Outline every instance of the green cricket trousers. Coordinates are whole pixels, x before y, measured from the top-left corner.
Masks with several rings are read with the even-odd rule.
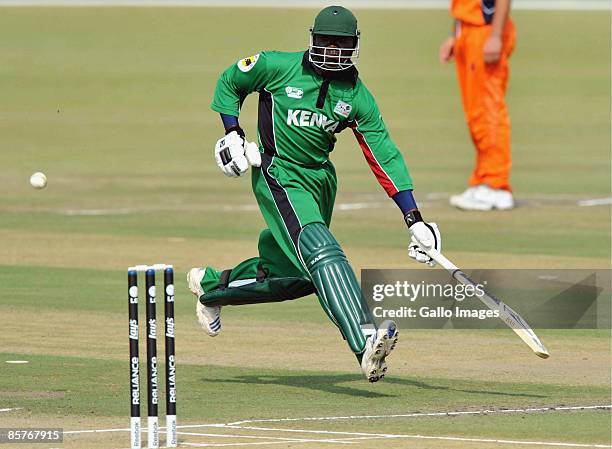
[[[252,170],[252,189],[268,228],[260,233],[258,245],[259,256],[245,260],[230,270],[219,271],[208,266],[201,284],[205,293],[199,300],[206,305],[236,305],[288,300],[316,293],[321,305],[332,322],[338,326],[353,352],[359,356],[364,351],[366,335],[372,332],[373,322],[365,304],[355,275],[338,243],[329,231],[337,186],[336,173],[331,161],[317,167],[306,167],[263,153],[261,167]]]

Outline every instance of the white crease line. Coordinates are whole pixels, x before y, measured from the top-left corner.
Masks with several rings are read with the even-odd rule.
[[[393,204],[386,201],[382,202],[368,202],[346,203],[340,203],[335,206],[335,210],[336,209],[340,211],[350,210],[369,209],[382,208],[386,208],[397,207]]]
[[[505,413],[520,413],[543,412],[566,411],[595,410],[608,410],[612,409],[612,405],[591,405],[587,406],[548,407],[534,408],[508,409],[466,411],[421,413],[378,415],[361,415],[316,417],[284,418],[258,419],[248,420],[225,423],[182,425],[176,427],[180,429],[211,427],[224,427],[228,426],[259,422],[280,422],[303,421],[347,420],[352,419],[372,419],[395,418],[432,417],[458,416],[465,415],[483,415]],[[116,428],[112,429],[98,429],[82,430],[64,431],[64,434],[100,433],[111,432],[127,432],[131,430],[130,428]],[[166,428],[160,425],[160,431]],[[146,428],[141,430],[145,432]]]
[[[258,205],[256,204],[248,204],[244,205],[237,205],[233,206],[229,205],[222,206],[218,209],[229,212],[234,211],[258,211],[260,210]]]
[[[268,436],[242,435],[224,434],[205,433],[189,432],[176,432],[180,435],[200,436],[204,436],[226,438],[245,438],[256,439],[277,440],[295,442],[311,442],[313,439],[295,438],[272,437]],[[313,441],[329,442],[342,442],[338,440],[329,440],[315,440]]]
[[[289,429],[248,426],[226,426],[230,428],[237,428],[251,430],[282,432],[307,433],[331,435],[363,436],[390,439],[416,439],[439,440],[452,441],[477,442],[503,444],[530,445],[565,447],[592,448],[611,448],[612,446],[608,445],[555,442],[535,441],[508,440],[444,436],[411,435],[405,434],[381,434],[357,432],[332,431],[322,430]]]
[[[63,433],[64,435],[71,434],[75,434],[98,433],[121,432],[128,432],[132,430],[129,428],[115,428],[113,429],[96,429],[86,430],[64,431]],[[142,428],[141,431],[144,432],[146,431],[146,428]]]
[[[80,430],[64,431],[63,435],[72,434],[102,433],[123,432],[130,432],[132,428],[113,428],[111,429],[98,429]],[[213,427],[224,427],[226,424],[200,424],[196,425],[187,425],[177,426],[177,428],[190,428]],[[141,433],[145,433],[148,431],[146,427],[141,427]],[[162,431],[167,428],[164,426],[159,426],[159,430]]]
[[[608,205],[612,204],[612,196],[607,198],[592,199],[586,200],[578,201],[577,205],[585,207],[604,205]]]
[[[216,447],[235,446],[258,445],[285,444],[289,441],[264,441],[262,442],[251,442],[229,443],[195,443],[183,442],[179,443],[183,446],[204,447]],[[292,440],[289,442],[296,443],[336,443],[351,444],[350,441],[337,440],[315,439],[307,440],[309,439],[303,439],[301,440]],[[349,438],[344,440],[350,440]]]
[[[612,409],[612,405],[593,405],[591,406],[553,407],[511,409],[489,410],[443,412],[421,413],[381,415],[364,415],[342,416],[320,417],[284,418],[243,420],[225,424],[228,425],[238,425],[259,422],[277,422],[300,421],[348,420],[351,419],[368,419],[391,418],[435,417],[446,416],[477,415],[505,413],[522,413],[539,412],[562,411],[590,410],[597,409]]]
[[[256,204],[212,205],[181,204],[176,206],[105,209],[37,209],[37,211],[59,213],[66,216],[111,216],[148,213],[159,211],[192,210],[197,211],[247,212],[258,212],[260,207]],[[338,202],[335,206],[335,211],[342,211],[395,208],[394,203],[389,201],[382,195],[365,193],[358,195],[350,195],[354,197],[359,197],[363,201],[355,202]],[[569,206],[576,204],[580,206],[595,206],[612,204],[612,197],[580,200],[574,195],[543,195],[545,194],[518,198],[518,202],[549,202],[553,203],[560,202],[568,203]],[[417,200],[420,206],[434,206],[446,201],[450,194],[445,192],[431,192],[418,197]]]
[[[433,193],[428,193],[424,195],[425,199],[429,200],[444,199],[448,199],[451,195],[447,192],[431,192]]]
[[[171,208],[152,208],[150,209],[76,209],[62,210],[61,213],[66,216],[108,216],[125,215],[148,212],[159,210],[174,210]],[[339,211],[367,209],[390,208],[397,207],[387,201],[379,201],[376,202],[337,203],[335,208]],[[207,207],[205,210],[214,210],[226,212],[255,212],[261,210],[257,204],[239,204],[237,205],[228,205]],[[194,210],[203,209],[199,207]]]
[[[237,446],[256,445],[260,445],[283,444],[287,442],[272,441],[267,442],[263,442],[241,443],[187,443],[183,442],[179,444],[184,446],[201,447],[218,447]]]
[[[133,212],[131,209],[71,209],[63,211],[64,215],[69,216],[98,216],[121,215],[127,215]]]
[[[22,410],[24,408],[3,408],[5,409],[0,409],[0,413],[2,412],[6,412]]]

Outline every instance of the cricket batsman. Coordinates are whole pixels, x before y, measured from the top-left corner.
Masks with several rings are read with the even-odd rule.
[[[240,60],[221,74],[211,107],[220,114],[226,134],[215,145],[215,159],[222,172],[229,177],[241,177],[252,167],[252,189],[267,226],[260,234],[258,245],[259,256],[241,262],[232,269],[218,271],[210,266],[191,269],[187,275],[188,287],[198,298],[196,310],[199,322],[208,335],[217,336],[221,330],[221,306],[292,300],[315,293],[325,313],[338,328],[359,362],[364,375],[371,383],[383,379],[387,370],[386,359],[394,348],[398,338],[396,323],[387,319],[377,328],[364,302],[358,281],[340,245],[329,230],[337,186],[335,169],[329,157],[334,148],[337,134],[348,128],[353,132],[370,167],[380,184],[400,208],[411,235],[408,254],[417,261],[434,265],[424,250],[434,248],[440,250],[440,236],[435,223],[424,223],[412,194],[413,184],[402,155],[391,139],[373,96],[359,77],[355,64],[359,56],[360,35],[355,17],[351,11],[339,6],[329,6],[318,14],[310,31],[310,43],[307,51],[289,52],[266,51]],[[259,94],[257,143],[249,142],[238,120],[242,103],[248,95],[255,92]]]

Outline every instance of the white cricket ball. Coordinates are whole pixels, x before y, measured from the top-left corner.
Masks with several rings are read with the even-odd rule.
[[[41,189],[45,187],[47,184],[47,178],[45,174],[41,172],[35,172],[30,178],[30,183],[33,187],[37,189]]]

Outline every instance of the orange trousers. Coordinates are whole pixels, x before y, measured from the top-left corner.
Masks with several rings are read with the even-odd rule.
[[[463,22],[457,25],[457,36],[454,49],[457,75],[460,87],[465,118],[476,150],[476,166],[469,179],[469,186],[486,184],[493,188],[511,191],[509,180],[511,164],[510,121],[505,99],[509,73],[509,59],[515,44],[515,30],[512,21],[508,19],[502,36],[503,48],[500,60],[492,64],[484,64],[483,47],[492,30],[490,25],[478,26],[470,25]]]

